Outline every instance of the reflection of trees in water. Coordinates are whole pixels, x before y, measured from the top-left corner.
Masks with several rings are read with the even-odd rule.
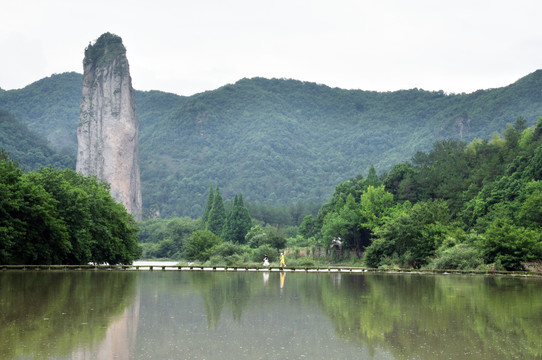
[[[0,358],[7,359],[28,356],[35,358],[47,358],[51,356],[66,356],[78,348],[95,345],[103,339],[113,317],[123,313],[126,307],[134,300],[137,274],[126,272],[103,272],[83,271],[79,272],[7,272],[0,274],[0,353]]]
[[[245,274],[210,273],[194,273],[192,279],[192,283],[199,291],[203,299],[204,305],[204,310],[207,318],[208,328],[212,326],[216,329],[225,304],[230,306],[232,312],[232,316],[235,321],[240,322],[242,313],[249,302],[253,292],[252,288],[256,283],[256,277],[252,276],[250,282]],[[260,280],[257,284],[261,288]]]
[[[492,359],[497,357],[504,358],[536,358],[542,355],[541,329],[542,302],[538,300],[542,285],[539,279],[490,278],[450,276],[412,276],[404,275],[342,275],[341,282],[334,281],[335,277],[315,277],[306,281],[305,288],[311,295],[304,298],[317,301],[333,322],[337,334],[359,344],[366,344],[373,350],[379,347],[389,348],[398,358],[421,358],[425,359],[458,358]],[[315,288],[321,289],[320,293],[313,293]]]

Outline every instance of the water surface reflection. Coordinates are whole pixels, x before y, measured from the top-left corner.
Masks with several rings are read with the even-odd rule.
[[[542,301],[538,298],[542,287],[542,279],[374,274],[327,274],[272,272],[153,272],[106,272],[58,273],[40,272],[0,273],[0,321],[5,324],[0,331],[0,358],[107,359],[266,359],[272,357],[299,359],[534,359],[542,357]]]
[[[32,359],[71,358],[74,353],[84,354],[86,350],[103,347],[103,340],[107,334],[117,337],[117,333],[111,332],[111,327],[133,303],[135,298],[137,274],[125,272],[107,272],[20,271],[0,273],[0,346],[0,359]],[[73,358],[88,358],[77,356]]]

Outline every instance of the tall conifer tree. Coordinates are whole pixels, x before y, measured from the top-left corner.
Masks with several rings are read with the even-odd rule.
[[[244,205],[242,194],[239,194],[239,201],[238,199],[239,206],[241,213],[241,230],[242,242],[244,243],[246,235],[251,228],[252,226],[252,220],[250,214],[248,210]]]
[[[234,238],[234,231],[235,225],[233,219],[237,210],[238,197],[236,193],[234,200],[231,211],[229,212],[227,216],[222,230],[221,237],[226,241],[235,242],[233,236]]]
[[[242,195],[240,194],[235,196],[233,207],[226,221],[222,234],[224,240],[242,244],[245,242],[245,237],[252,225],[252,221],[249,214],[248,209],[244,205]]]
[[[211,209],[209,213],[209,216],[207,220],[207,229],[216,235],[220,237],[226,218],[226,214],[221,194],[220,193],[219,187],[217,185],[213,200],[213,204]]]
[[[381,185],[382,183],[378,177],[378,176],[374,167],[372,164],[368,174],[366,180],[365,178],[365,183],[366,187],[370,186],[377,187]]]
[[[210,212],[212,208],[214,200],[214,193],[212,184],[211,184],[209,193],[204,213],[202,219],[201,228],[206,230]]]

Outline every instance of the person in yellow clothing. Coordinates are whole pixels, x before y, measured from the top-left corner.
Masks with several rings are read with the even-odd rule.
[[[285,267],[286,266],[285,261],[285,256],[283,252],[281,252],[281,254],[280,265],[278,266],[283,267]]]

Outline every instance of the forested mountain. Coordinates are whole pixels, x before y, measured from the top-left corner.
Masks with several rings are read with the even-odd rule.
[[[468,144],[455,140],[437,141],[430,152],[417,152],[411,161],[396,164],[381,182],[372,170],[365,180],[362,175],[339,184],[329,202],[322,206],[316,218],[309,216],[305,217],[299,230],[300,235],[328,250],[338,244],[338,248],[364,254],[365,264],[370,267],[432,267],[444,269],[474,269],[480,267],[511,270],[522,270],[528,267],[536,267],[542,256],[541,226],[542,218],[542,117],[534,127],[526,127],[526,120],[519,116],[513,124],[508,124],[501,137],[496,135],[490,140],[476,140]]]
[[[58,168],[75,168],[75,162],[76,160],[75,155],[67,152],[61,153],[56,152],[50,147],[45,138],[28,129],[28,127],[15,119],[10,113],[0,110],[0,146],[5,152],[10,154],[10,157],[18,162],[23,169],[28,170],[35,170],[52,165]]]
[[[144,207],[167,217],[184,215],[201,216],[209,184],[219,184],[225,201],[242,192],[246,203],[286,204],[324,202],[329,199],[336,185],[361,173],[366,174],[373,163],[378,172],[389,170],[393,165],[409,159],[419,150],[429,150],[435,141],[446,139],[469,141],[476,137],[487,139],[520,116],[527,120],[526,125],[533,125],[542,113],[542,71],[537,71],[506,87],[465,94],[447,94],[416,89],[382,93],[357,90],[345,90],[296,80],[255,78],[241,80],[218,89],[187,97],[155,91],[135,93],[140,123],[140,152]],[[66,73],[43,79],[21,90],[0,91],[0,109],[7,110],[31,129],[45,136],[56,149],[66,148],[73,154],[76,150],[76,130],[82,84],[80,74]]]
[[[28,126],[32,130],[47,139],[51,147],[59,151],[64,149],[75,157],[77,145],[76,129],[82,90],[82,75],[72,72],[45,78],[31,84],[22,89],[0,92],[0,110],[6,110],[14,117]]]

